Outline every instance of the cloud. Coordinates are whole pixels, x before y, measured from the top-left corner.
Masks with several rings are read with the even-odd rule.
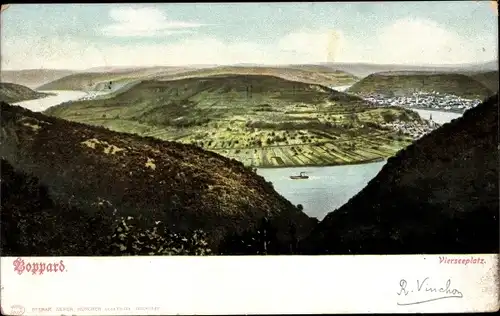
[[[140,8],[124,7],[117,8],[112,8],[109,13],[110,18],[115,22],[101,29],[101,34],[106,36],[129,37],[149,37],[162,36],[180,33],[192,33],[190,29],[203,26],[203,24],[178,21],[169,21],[162,11],[156,8],[152,8],[144,7]]]
[[[2,64],[3,69],[47,68],[70,69],[83,69],[102,66],[142,66],[165,65],[254,63],[271,65],[325,62],[334,57],[336,62],[357,62],[389,64],[434,64],[477,63],[490,61],[497,58],[497,34],[477,34],[472,38],[463,37],[432,21],[412,19],[402,19],[375,31],[372,36],[365,34],[348,34],[337,29],[300,30],[287,34],[271,43],[264,43],[244,41],[230,43],[214,37],[200,37],[174,41],[164,44],[156,43],[136,45],[129,43],[120,44],[106,43],[99,45],[72,37],[62,38],[16,37],[1,39]],[[130,21],[129,11],[115,12],[117,20]],[[150,15],[159,14],[148,11]],[[332,43],[333,33],[336,39]],[[157,21],[161,18],[151,19]]]
[[[399,20],[391,25],[380,30],[377,35],[376,44],[384,51],[378,53],[377,58],[379,61],[384,63],[397,62],[407,64],[454,64],[478,62],[491,60],[496,58],[497,54],[496,34],[485,36],[481,34],[476,34],[475,38],[467,38],[463,37],[458,34],[448,30],[445,26],[440,25],[433,21],[429,20],[407,18]]]

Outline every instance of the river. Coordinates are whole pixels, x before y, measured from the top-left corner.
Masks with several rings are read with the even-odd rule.
[[[418,109],[410,109],[416,112],[424,119],[429,119],[431,114],[432,116],[432,120],[437,123],[442,124],[447,123],[454,119],[462,116],[462,114],[454,112],[448,112],[432,110]]]
[[[328,213],[340,207],[363,188],[374,177],[379,173],[385,162],[372,163],[353,165],[322,167],[292,168],[260,168],[256,171],[267,180],[272,182],[276,191],[296,205],[302,203],[305,213],[321,220]],[[33,100],[23,101],[16,104],[34,111],[43,111],[50,107],[61,103],[80,99],[89,96],[86,92],[78,91],[39,91],[55,93],[57,95]],[[435,122],[442,124],[462,115],[455,113],[415,109],[423,118],[428,119],[430,114]],[[297,174],[303,171],[311,178],[303,180],[291,180],[288,176]],[[92,95],[103,95],[102,91]],[[345,90],[346,86],[341,88]]]
[[[305,213],[321,220],[328,213],[343,205],[364,187],[366,186],[370,179],[374,178],[386,162],[379,162],[354,165],[319,167],[289,168],[258,168],[257,173],[273,183],[274,189],[295,205],[302,204]],[[289,179],[290,175],[297,175],[301,172],[306,172],[310,179],[295,180]]]
[[[62,91],[59,90],[55,91],[37,91],[39,92],[50,93],[54,93],[55,95],[42,98],[24,101],[13,103],[15,104],[36,112],[41,112],[51,107],[65,102],[78,100],[89,95],[87,92],[79,91],[71,91],[73,90],[66,91]],[[94,92],[91,94],[95,96],[103,94],[104,93]]]

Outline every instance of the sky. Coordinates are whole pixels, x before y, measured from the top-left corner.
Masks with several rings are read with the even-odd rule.
[[[232,3],[110,4],[13,4],[1,13],[0,53],[2,69],[85,69],[93,67],[144,66],[174,66],[199,64],[218,65],[245,63],[270,65],[332,62],[421,65],[440,65],[487,62],[498,59],[498,16],[490,1],[442,1],[388,2],[378,1],[373,3],[363,2]]]

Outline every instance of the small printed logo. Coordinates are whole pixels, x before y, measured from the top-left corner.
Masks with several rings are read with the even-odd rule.
[[[25,311],[25,308],[21,305],[12,305],[11,308],[10,314],[8,315],[17,315],[15,316],[23,315]]]

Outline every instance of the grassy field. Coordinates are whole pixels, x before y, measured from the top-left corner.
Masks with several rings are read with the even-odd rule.
[[[435,91],[446,94],[452,94],[463,97],[474,99],[483,99],[493,94],[493,91],[480,82],[473,78],[464,74],[452,73],[420,72],[400,71],[402,72],[383,72],[370,75],[351,86],[348,90],[351,93],[363,95],[372,93],[385,94],[407,95],[417,91]]]
[[[378,108],[357,97],[331,90],[323,86],[294,82],[271,76],[249,76],[237,75],[186,79],[171,81],[145,81],[109,99],[65,103],[48,109],[46,114],[84,123],[103,126],[114,130],[196,145],[203,148],[240,161],[249,166],[267,167],[346,164],[363,162],[392,156],[395,152],[411,143],[412,139],[381,127],[380,124],[396,120],[411,121],[420,120],[418,114],[402,108]]]

